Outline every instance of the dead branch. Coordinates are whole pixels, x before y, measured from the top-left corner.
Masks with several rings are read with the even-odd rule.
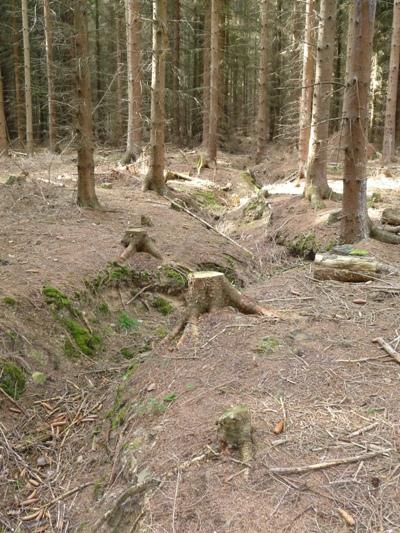
[[[378,336],[378,338],[373,339],[372,343],[373,342],[377,344],[389,355],[399,364],[400,364],[400,354],[382,338]]]

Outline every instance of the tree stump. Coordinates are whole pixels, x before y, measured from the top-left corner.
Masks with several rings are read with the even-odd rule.
[[[226,279],[224,274],[220,272],[206,271],[201,272],[195,272],[188,275],[188,289],[187,300],[188,306],[185,314],[168,338],[169,340],[173,339],[188,326],[197,334],[196,323],[200,315],[230,306],[234,307],[244,314],[258,314],[266,316],[277,317],[277,315],[260,306],[255,302],[243,295]],[[183,335],[180,341],[182,343]]]
[[[387,224],[393,226],[400,226],[400,209],[396,208],[385,208],[382,214],[381,220],[382,224]]]
[[[156,249],[154,240],[150,237],[144,229],[140,228],[133,228],[126,231],[120,243],[125,247],[118,259],[121,263],[136,253],[144,252],[149,254],[158,259],[162,259],[162,257],[158,250]]]
[[[218,419],[217,424],[218,427],[217,432],[219,441],[222,449],[230,448],[233,449],[238,449],[240,452],[242,461],[247,464],[252,459],[253,453],[252,431],[250,411],[246,405],[238,405],[229,409]]]
[[[367,251],[355,248],[346,245],[334,248],[334,253],[324,253],[316,254],[315,258],[313,276],[319,280],[333,280],[345,282],[365,282],[380,276],[381,272],[387,270],[385,266],[377,261],[374,257],[368,255]]]

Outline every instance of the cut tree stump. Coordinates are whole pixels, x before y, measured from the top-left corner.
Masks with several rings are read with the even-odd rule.
[[[242,461],[247,464],[251,461],[253,454],[253,445],[251,419],[249,408],[245,405],[238,405],[228,409],[217,421],[218,431],[217,429],[218,437],[222,449],[230,448],[231,449],[239,449]]]
[[[354,248],[351,251],[343,247],[343,251],[338,247],[337,249],[338,253],[320,253],[315,255],[313,275],[317,280],[332,280],[346,282],[365,282],[379,277],[380,273],[387,271],[387,268],[373,257],[365,254],[365,250],[358,250]]]
[[[400,226],[400,208],[385,208],[382,214],[381,220],[382,224],[387,224],[393,226]]]
[[[277,318],[277,314],[270,311],[243,295],[226,279],[224,274],[220,272],[208,271],[195,272],[188,275],[188,280],[187,309],[183,317],[178,324],[167,338],[168,340],[172,340],[188,326],[194,334],[197,334],[196,323],[200,315],[230,306],[234,307],[244,314],[258,314]],[[182,341],[187,331],[185,331],[180,341]]]
[[[158,259],[162,259],[162,256],[156,248],[154,240],[148,236],[147,232],[142,228],[133,228],[126,231],[120,243],[125,247],[118,259],[119,262],[123,262],[136,253],[142,252],[147,253]]]

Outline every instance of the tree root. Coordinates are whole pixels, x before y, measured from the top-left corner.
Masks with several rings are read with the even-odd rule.
[[[389,244],[393,244],[397,245],[400,244],[400,236],[390,231],[388,231],[381,227],[375,225],[371,225],[370,230],[370,237],[381,242]]]
[[[149,254],[158,259],[162,259],[162,255],[158,251],[155,246],[154,240],[148,236],[147,232],[141,228],[134,228],[126,231],[121,243],[124,247],[124,248],[117,261],[122,262],[126,260],[135,253],[144,252]]]

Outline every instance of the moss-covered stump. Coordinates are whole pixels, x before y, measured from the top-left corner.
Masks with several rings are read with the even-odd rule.
[[[187,325],[196,333],[196,323],[198,319],[202,314],[212,312],[225,307],[231,306],[237,309],[244,314],[257,314],[276,317],[276,315],[240,293],[226,278],[222,272],[205,271],[203,272],[196,272],[189,274],[188,279],[187,309],[183,317],[171,334],[167,340],[173,340],[179,333],[185,329]]]
[[[136,253],[144,252],[149,254],[158,259],[162,259],[162,256],[155,246],[155,242],[147,233],[143,228],[133,228],[126,231],[121,243],[123,245],[124,249],[119,257],[119,261],[123,262]]]
[[[365,250],[355,248],[348,245],[335,247],[331,253],[316,254],[314,264],[313,274],[316,279],[321,280],[333,280],[345,282],[365,282],[380,276],[381,273],[387,271],[386,267],[380,263]]]
[[[238,405],[228,409],[217,421],[218,430],[217,428],[218,439],[222,449],[228,448],[233,449],[238,449],[241,455],[242,461],[247,464],[252,459],[253,453],[252,428],[250,411],[246,405]]]

